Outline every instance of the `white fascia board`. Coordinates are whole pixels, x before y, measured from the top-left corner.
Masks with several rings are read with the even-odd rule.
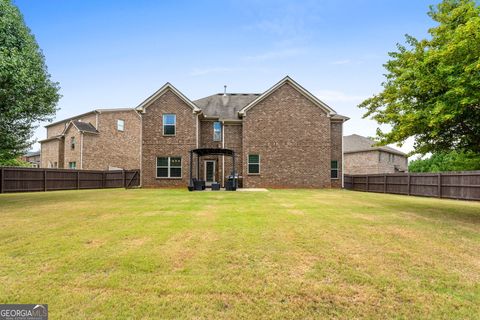
[[[191,107],[194,112],[200,112],[201,110],[189,99],[184,95],[177,89],[168,82],[164,85],[153,94],[145,100],[138,106],[134,109],[138,111],[144,112],[147,107],[156,99],[162,95],[169,90],[170,90],[189,106]]]

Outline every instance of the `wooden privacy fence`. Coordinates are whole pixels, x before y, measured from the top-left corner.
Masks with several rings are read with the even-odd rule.
[[[139,186],[140,180],[140,170],[121,170],[109,171],[87,170],[61,169],[28,168],[18,167],[0,167],[0,193],[15,192],[45,191],[86,189],[130,187]]]
[[[463,172],[425,173],[406,173],[384,174],[354,175],[345,175],[344,184],[345,189],[361,191],[387,193],[444,198],[470,200],[480,200],[480,171],[467,171]]]

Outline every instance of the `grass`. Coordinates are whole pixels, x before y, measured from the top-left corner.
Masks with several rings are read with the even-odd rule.
[[[417,318],[480,319],[480,203],[332,190],[273,190],[269,192],[203,192],[189,193],[183,190],[133,190],[113,189],[0,195],[0,303],[49,303],[50,319],[82,319],[245,318],[343,318],[408,319]]]

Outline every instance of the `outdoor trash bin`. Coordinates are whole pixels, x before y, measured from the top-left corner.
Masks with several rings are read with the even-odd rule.
[[[227,180],[225,186],[225,190],[230,191],[236,191],[237,187],[237,180],[233,177],[235,176],[231,175],[227,177]]]
[[[211,184],[211,190],[220,190],[220,184],[215,182]]]

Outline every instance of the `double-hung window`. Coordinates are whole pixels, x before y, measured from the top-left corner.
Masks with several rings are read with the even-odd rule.
[[[338,166],[338,161],[336,160],[332,160],[331,163],[331,179],[338,179],[338,175],[339,171]]]
[[[156,162],[156,178],[182,178],[182,164],[181,157],[157,157]]]
[[[70,146],[71,150],[74,150],[75,148],[76,141],[75,137],[71,137],[70,140]]]
[[[163,135],[168,136],[174,136],[176,133],[176,115],[174,114],[163,114]]]
[[[125,121],[121,119],[118,119],[117,122],[117,130],[120,131],[124,131],[125,123]]]
[[[72,169],[76,169],[76,162],[69,162],[69,168]]]
[[[248,174],[259,174],[260,172],[260,156],[257,154],[249,154],[248,157]]]
[[[222,139],[222,127],[221,122],[217,121],[216,120],[213,124],[213,141],[221,141]]]

